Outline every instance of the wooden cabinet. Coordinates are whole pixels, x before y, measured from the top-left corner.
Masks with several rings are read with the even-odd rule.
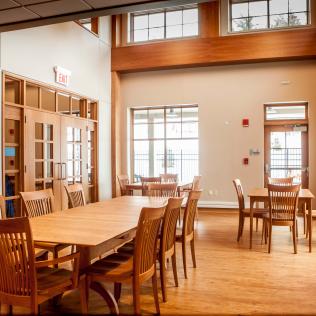
[[[7,212],[16,216],[21,214],[21,206],[19,192],[24,191],[32,191],[52,188],[55,196],[57,209],[67,209],[68,201],[64,187],[65,184],[82,183],[87,201],[94,202],[98,200],[97,165],[97,102],[93,100],[74,94],[68,91],[60,90],[20,77],[3,74],[3,107],[4,111],[3,126],[3,167],[4,171],[3,180],[3,193],[6,197],[7,203]]]

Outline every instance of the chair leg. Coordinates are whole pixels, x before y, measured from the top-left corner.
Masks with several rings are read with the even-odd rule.
[[[176,259],[176,251],[175,251],[171,259],[172,259],[172,264],[174,278],[175,284],[176,287],[180,286],[178,284],[177,266]]]
[[[121,295],[121,291],[122,285],[121,283],[116,283],[115,281],[114,286],[114,297],[117,302],[120,300]]]
[[[262,229],[261,240],[261,244],[263,244],[263,240],[265,232],[265,221],[266,220],[262,219]]]
[[[182,244],[182,254],[184,273],[185,278],[187,279],[187,273],[186,258],[186,245],[185,240],[183,237]]]
[[[36,305],[32,307],[31,310],[31,315],[38,315],[39,313],[39,305]]]
[[[85,277],[84,277],[80,280],[79,284],[80,296],[80,301],[82,313],[83,315],[87,315],[88,313],[88,299],[89,301],[88,295],[89,295],[88,291],[89,291],[87,278]]]
[[[53,258],[56,259],[58,258],[58,252],[56,248],[54,248],[52,252],[53,254]],[[55,263],[54,268],[58,268],[58,264],[56,264]]]
[[[242,237],[243,233],[245,218],[245,216],[242,216],[242,221],[241,230],[240,237]]]
[[[239,220],[238,231],[237,238],[237,242],[239,242],[242,232],[242,216],[243,215],[239,214]]]
[[[258,216],[256,219],[256,232],[258,232]]]
[[[156,311],[158,315],[160,314],[159,299],[158,293],[157,278],[156,268],[155,266],[155,271],[153,276],[152,278],[152,282],[153,292],[155,303]]]
[[[193,263],[193,267],[196,268],[196,260],[195,251],[195,247],[194,236],[193,238],[190,242],[191,250],[191,254]]]
[[[268,253],[272,252],[271,251],[272,234],[272,224],[270,221],[269,226],[269,237],[268,241],[269,239],[268,246]]]
[[[166,273],[165,258],[161,256],[160,256],[159,260],[160,266],[160,272],[161,288],[162,292],[163,302],[167,302],[166,284]]]
[[[294,248],[294,254],[297,254],[297,245],[296,232],[297,228],[296,230],[296,221],[294,221],[292,231],[293,242]]]
[[[133,297],[134,313],[135,315],[139,315],[141,314],[140,305],[140,287],[139,283],[134,280],[133,283]]]

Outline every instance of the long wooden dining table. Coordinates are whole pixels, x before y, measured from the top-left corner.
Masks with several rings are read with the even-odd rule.
[[[309,252],[312,252],[312,201],[315,197],[309,189],[301,189],[299,193],[298,204],[301,209],[303,208],[308,210],[308,219],[307,223],[308,227],[309,247]],[[268,188],[257,188],[250,191],[248,195],[250,199],[250,249],[252,249],[253,222],[253,212],[255,203],[262,202],[268,203],[269,199],[268,192]]]
[[[49,242],[76,245],[76,250],[80,252],[80,267],[81,271],[92,263],[91,261],[121,245],[134,237],[140,213],[143,207],[161,207],[167,203],[167,199],[165,198],[134,196],[125,196],[90,204],[83,206],[29,219],[30,221],[34,242]],[[91,288],[100,294],[106,301],[113,313],[117,313],[118,309],[117,304],[112,294],[100,284],[91,284]]]

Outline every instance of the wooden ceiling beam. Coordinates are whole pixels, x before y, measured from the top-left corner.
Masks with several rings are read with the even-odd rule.
[[[282,31],[274,31],[250,34],[233,35],[209,38],[184,39],[120,47],[112,49],[112,71],[125,72],[129,72],[166,69],[224,64],[288,60],[316,58],[316,28],[309,28],[307,29],[302,29]]]

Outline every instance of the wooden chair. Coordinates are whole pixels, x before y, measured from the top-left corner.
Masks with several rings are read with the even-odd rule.
[[[0,219],[6,219],[6,205],[5,200],[3,196],[0,196],[0,217],[1,215]]]
[[[31,309],[32,314],[38,315],[38,306],[49,299],[68,291],[76,288],[78,283],[79,261],[79,253],[73,254],[56,259],[44,261],[35,261],[34,248],[31,229],[30,228],[29,219],[25,217],[19,218],[0,220],[0,260],[1,264],[0,275],[0,303],[9,306],[23,306]],[[67,262],[74,261],[73,265],[74,267],[73,271],[51,268],[49,266]]]
[[[30,192],[20,192],[25,206],[26,216],[30,218],[44,215],[52,213],[55,211],[53,191],[50,189],[45,190],[36,191]],[[52,243],[44,242],[36,242],[35,245],[36,247],[47,250],[53,254],[54,259],[58,258],[58,252],[70,246],[69,245]]]
[[[269,202],[269,213],[264,216],[268,229],[269,240],[268,247],[269,254],[271,250],[272,230],[272,226],[288,226],[292,227],[292,233],[294,249],[295,255],[297,252],[296,227],[297,224],[296,219],[298,203],[298,198],[301,185],[295,185],[289,186],[268,184]]]
[[[293,183],[294,177],[280,178],[273,178],[269,177],[268,179],[268,183],[270,184],[279,185],[293,185]]]
[[[93,282],[113,282],[115,285],[115,296],[118,301],[120,295],[122,283],[131,283],[133,288],[133,292],[134,314],[140,314],[140,285],[151,278],[153,288],[155,303],[157,313],[160,313],[159,305],[156,270],[156,254],[158,234],[165,208],[165,206],[157,208],[143,208],[140,215],[137,228],[135,240],[135,247],[133,253],[115,253],[94,263],[85,270],[86,276],[86,281],[82,293],[87,296],[81,301],[85,302],[83,310],[86,314],[88,311],[88,289]]]
[[[234,180],[233,181],[234,187],[235,187],[238,199],[239,211],[239,221],[237,237],[237,242],[239,241],[241,236],[242,236],[243,232],[245,218],[249,217],[250,215],[250,210],[245,208],[245,202],[243,190],[240,179],[236,179]],[[253,217],[257,219],[259,218],[263,219],[263,216],[268,213],[268,209],[264,209],[254,208],[253,211]]]
[[[195,247],[195,241],[194,224],[196,213],[197,205],[201,195],[202,189],[197,191],[191,191],[189,194],[186,205],[183,218],[183,225],[181,231],[177,230],[176,241],[182,243],[182,249],[183,265],[185,278],[187,278],[186,252],[186,243],[190,241],[192,259],[193,263],[193,267],[196,268]]]
[[[176,261],[176,232],[177,220],[179,216],[182,203],[184,197],[173,197],[168,199],[168,203],[163,219],[162,227],[160,237],[158,252],[158,257],[160,268],[160,276],[162,293],[163,301],[166,302],[167,300],[166,285],[166,260],[171,258],[174,278],[175,286],[178,287],[178,281]],[[118,249],[118,253],[133,253],[134,250],[135,240],[126,244]]]
[[[178,174],[160,174],[161,182],[164,183],[178,183]]]
[[[148,185],[151,183],[161,183],[161,178],[159,177],[141,177],[142,189],[142,196],[148,196]]]
[[[166,260],[171,258],[174,278],[175,286],[178,287],[178,281],[176,261],[176,234],[177,220],[179,216],[182,203],[184,197],[172,197],[174,198],[169,198],[168,203],[163,220],[159,251],[160,274],[162,294],[163,300],[165,302],[167,301],[166,280]]]
[[[69,208],[73,208],[86,205],[85,197],[84,192],[82,185],[83,184],[78,183],[77,184],[69,185],[64,185],[68,198],[68,202]]]
[[[175,197],[177,194],[177,183],[151,183],[149,184],[148,185],[148,195],[152,197]]]
[[[133,195],[133,191],[132,190],[128,190],[126,189],[126,185],[130,183],[127,175],[118,175],[117,178],[119,183],[121,194],[122,196],[129,195]]]

